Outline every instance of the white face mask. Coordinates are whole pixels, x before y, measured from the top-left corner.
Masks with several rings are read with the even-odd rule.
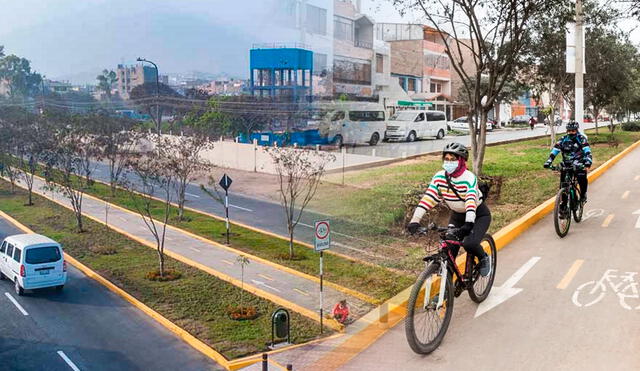
[[[458,167],[459,164],[458,161],[444,161],[443,164],[443,169],[444,169],[446,173],[450,174],[454,172]]]

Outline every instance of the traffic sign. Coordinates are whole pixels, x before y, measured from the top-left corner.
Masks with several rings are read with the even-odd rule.
[[[220,187],[221,186],[226,192],[230,186],[232,182],[232,179],[225,173],[221,179],[219,183]]]
[[[323,221],[315,221],[315,234],[314,243],[315,251],[319,251],[326,250],[330,248],[330,229],[329,220]]]

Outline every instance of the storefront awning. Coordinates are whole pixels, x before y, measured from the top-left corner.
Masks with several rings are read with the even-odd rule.
[[[420,107],[425,106],[432,106],[433,104],[429,102],[413,101],[409,101],[399,100],[398,102],[398,106],[416,106]]]

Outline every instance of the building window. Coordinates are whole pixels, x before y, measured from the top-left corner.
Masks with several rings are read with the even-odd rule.
[[[306,16],[307,22],[307,30],[308,32],[322,35],[326,35],[327,31],[326,23],[327,21],[326,9],[324,9],[311,5],[307,4],[307,11]]]
[[[416,80],[413,78],[409,78],[408,81],[408,91],[416,91]]]
[[[440,83],[433,83],[433,81],[430,85],[430,92],[433,93],[441,93],[442,91],[442,84]]]
[[[334,60],[334,69],[333,73],[334,81],[343,83],[347,83],[365,85],[371,85],[371,65],[367,63],[362,63],[345,60]]]
[[[447,55],[427,54],[425,57],[425,63],[426,67],[439,69],[446,70],[450,70],[450,63],[449,59]]]
[[[376,72],[379,73],[383,73],[384,71],[384,58],[382,54],[376,54]]]
[[[334,16],[334,38],[340,40],[350,41],[354,41],[354,23],[352,20],[342,17],[338,16]]]
[[[313,64],[314,74],[321,74],[326,73],[327,67],[327,54],[317,53],[314,52],[313,57]]]

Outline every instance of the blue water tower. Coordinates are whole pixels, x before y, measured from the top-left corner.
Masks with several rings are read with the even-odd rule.
[[[290,98],[293,103],[304,100],[311,101],[312,92],[313,58],[313,52],[303,48],[272,45],[268,46],[254,46],[250,51],[250,87],[252,95],[260,97],[281,98]]]

